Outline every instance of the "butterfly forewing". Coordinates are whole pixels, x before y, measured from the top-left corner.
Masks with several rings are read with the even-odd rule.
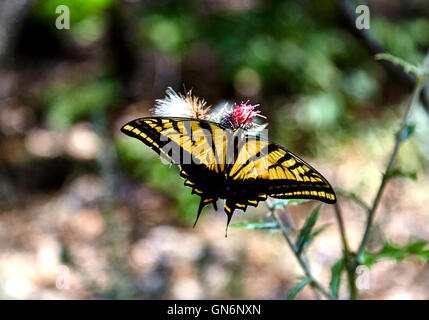
[[[214,202],[218,197],[217,193],[223,181],[227,150],[225,148],[228,131],[212,123],[195,120],[179,118],[155,118],[141,118],[130,122],[123,126],[121,130],[126,134],[139,139],[156,151],[159,154],[172,163],[181,166],[181,176],[186,180],[185,185],[191,187],[194,193],[198,194],[203,200],[210,199]]]

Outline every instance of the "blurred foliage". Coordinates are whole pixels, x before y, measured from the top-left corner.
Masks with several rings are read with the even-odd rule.
[[[94,136],[115,148],[114,156],[102,150],[97,157],[107,157],[113,162],[110,169],[100,169],[103,183],[116,167],[144,187],[157,190],[162,194],[163,208],[174,208],[179,222],[193,223],[200,199],[184,186],[177,167],[163,164],[157,155],[139,142],[120,134],[118,127],[131,118],[146,115],[155,98],[161,98],[168,85],[179,91],[183,84],[201,98],[211,97],[207,104],[216,105],[219,101],[260,103],[262,114],[266,115],[271,139],[306,158],[317,158],[331,166],[349,161],[347,168],[355,168],[356,172],[350,173],[339,167],[331,170],[334,181],[348,184],[343,194],[367,210],[366,198],[380,182],[380,162],[393,144],[392,134],[403,111],[402,102],[406,89],[393,78],[369,52],[363,42],[349,31],[334,0],[296,1],[292,0],[246,1],[151,0],[141,1],[97,0],[35,0],[27,18],[25,34],[16,36],[16,42],[32,39],[39,55],[28,54],[25,61],[18,55],[11,78],[17,77],[16,94],[6,102],[13,106],[0,115],[0,130],[6,132],[5,154],[16,164],[28,154],[20,151],[15,136],[2,127],[17,127],[25,149],[31,141],[50,144],[62,150],[44,155],[67,155],[67,146],[57,146],[68,139],[79,145]],[[367,32],[393,55],[382,55],[377,58],[391,61],[417,76],[422,73],[418,65],[429,46],[429,19],[422,14],[428,5],[422,2],[410,4],[415,10],[402,12],[399,5],[402,1],[383,2],[367,1],[371,8],[371,29]],[[404,143],[399,153],[397,166],[386,174],[387,178],[402,177],[425,179],[429,155],[427,115],[422,109],[416,109],[409,119],[411,124],[399,133]],[[370,266],[382,259],[400,260],[409,255],[416,255],[426,260],[429,256],[425,241],[418,241],[401,247],[388,241],[378,252],[364,254],[364,263]],[[116,266],[123,264],[122,257],[109,260],[119,280],[106,290],[94,286],[91,290],[103,298],[129,298],[137,291],[126,272]],[[326,225],[318,225],[319,209],[315,209],[303,222],[301,230],[291,230],[298,255],[302,254],[316,236],[326,229]],[[228,292],[235,298],[244,296],[245,271],[242,267],[240,257],[229,270]],[[96,118],[101,114],[104,128],[74,139],[61,137],[58,133],[71,131],[82,122],[90,122],[97,128]],[[332,265],[329,289],[332,297],[338,297],[342,276],[347,270],[342,257]],[[70,8],[71,30],[56,30],[57,5],[66,5]],[[231,227],[279,231],[280,225],[275,221],[231,223]],[[268,204],[271,211],[307,200],[275,200]],[[65,244],[60,249],[61,261],[71,266],[76,263]],[[289,291],[287,299],[293,299],[311,280],[305,278]],[[11,86],[8,81],[0,84],[0,93]],[[32,129],[33,139],[27,138],[26,128]],[[127,252],[120,244],[115,250]],[[110,199],[114,208],[118,199]],[[62,179],[67,181],[70,169]],[[106,228],[117,228],[114,222]],[[14,103],[20,104],[15,113]],[[112,198],[120,196],[112,192]]]
[[[154,13],[146,16],[141,20],[141,24],[139,28],[140,40],[142,44],[148,43],[155,49],[168,54],[182,56],[189,48],[195,38],[196,30],[196,24],[191,16],[181,15],[174,15],[166,16]]]
[[[106,22],[102,15],[92,15],[74,23],[74,27],[70,30],[72,39],[79,45],[84,47],[88,46],[92,44],[98,40],[103,36],[103,33],[106,28]]]
[[[116,80],[100,79],[95,80],[81,81],[78,83],[72,83],[66,82],[54,84],[46,89],[42,96],[44,106],[46,107],[45,115],[48,126],[57,130],[62,130],[66,129],[78,121],[90,116],[96,111],[104,110],[114,105],[119,99],[120,88]]]
[[[385,46],[386,50],[395,56],[398,56],[412,63],[417,63],[423,60],[424,54],[426,54],[418,49],[423,46],[427,46],[429,41],[424,30],[428,30],[429,26],[429,22],[427,19],[421,18],[404,19],[400,24],[395,24],[383,17],[377,17],[377,19],[373,19],[371,29],[377,40]]]

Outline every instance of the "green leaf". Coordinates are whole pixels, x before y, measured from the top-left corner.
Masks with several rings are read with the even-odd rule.
[[[341,258],[331,267],[331,278],[329,286],[332,295],[336,298],[338,298],[338,294],[341,282],[341,279],[342,273],[345,269],[344,260],[345,259]]]
[[[310,279],[309,278],[305,278],[299,282],[295,287],[291,289],[285,299],[288,300],[293,300],[300,291],[309,283],[310,283]]]
[[[250,229],[254,230],[259,229],[278,230],[279,228],[279,224],[278,226],[277,222],[241,222],[239,223],[231,224],[230,227],[235,228],[239,228]]]
[[[418,180],[417,179],[417,173],[414,171],[409,171],[399,168],[394,168],[396,169],[392,169],[385,174],[386,178],[387,179],[391,179],[397,177],[404,177],[412,179],[414,181]]]
[[[389,61],[394,64],[402,68],[405,72],[410,73],[411,73],[417,77],[421,77],[424,73],[424,72],[421,67],[419,67],[408,62],[402,59],[403,58],[396,57],[388,53],[381,53],[374,56],[378,60],[384,60]]]
[[[327,229],[330,225],[331,224],[326,224],[320,227],[315,229],[316,230],[312,232],[305,243],[304,242],[303,247],[302,251],[303,251],[310,245],[314,238],[320,234]]]
[[[411,137],[415,130],[416,126],[415,124],[411,123],[409,124],[407,124],[399,133],[400,136],[399,137],[400,142],[401,142]]]
[[[326,224],[316,229],[311,233],[309,237],[309,240],[304,246],[305,249],[311,241],[317,236],[327,229],[330,225],[331,224]]]
[[[303,227],[300,231],[296,241],[297,253],[299,255],[301,254],[304,248],[304,247],[308,246],[308,244],[311,240],[311,232],[317,220],[321,208],[320,204],[319,206],[315,208],[311,214],[307,219]]]
[[[406,257],[412,255],[416,255],[426,261],[429,257],[429,249],[424,249],[427,243],[427,242],[423,240],[419,240],[404,246],[399,246],[387,241],[384,245],[382,249],[375,253],[365,252],[362,255],[360,259],[361,263],[371,267],[377,262],[381,260],[389,260],[400,261]]]
[[[419,253],[423,250],[427,243],[427,241],[423,240],[418,240],[406,246],[408,252],[411,253]]]

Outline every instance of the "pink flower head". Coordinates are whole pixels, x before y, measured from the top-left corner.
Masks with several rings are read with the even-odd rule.
[[[244,103],[242,102],[239,106],[235,103],[232,111],[226,113],[222,118],[221,123],[226,126],[235,129],[241,127],[247,129],[257,126],[255,122],[255,117],[260,116],[258,117],[267,118],[264,116],[260,115],[260,111],[258,110],[255,111],[255,108],[259,106],[259,104],[254,105],[248,104],[249,100]]]

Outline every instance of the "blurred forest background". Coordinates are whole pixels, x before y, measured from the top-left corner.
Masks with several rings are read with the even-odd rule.
[[[379,0],[357,1],[167,0],[0,0],[0,299],[91,299],[217,298],[250,299],[282,299],[303,274],[279,232],[230,228],[227,239],[223,237],[226,218],[223,210],[206,209],[196,228],[192,228],[199,201],[179,176],[177,168],[162,164],[155,153],[141,143],[120,133],[119,128],[128,121],[148,114],[156,98],[163,98],[167,86],[183,92],[183,85],[213,105],[223,101],[260,103],[262,113],[268,117],[270,138],[302,156],[322,172],[336,189],[356,192],[369,202],[373,199],[394,140],[394,134],[414,80],[393,66],[374,59],[374,54],[383,50],[414,63],[421,63],[429,47],[429,2],[425,0]],[[417,173],[418,180],[396,179],[388,185],[379,209],[369,248],[376,250],[387,238],[401,244],[416,238],[429,239],[429,215],[427,204],[429,187],[428,98],[423,93],[421,107],[413,110],[412,121],[416,123],[416,134],[400,148],[399,159],[402,166]],[[411,256],[400,263],[389,261],[378,262],[371,270],[371,288],[360,293],[364,299],[429,299],[429,265]],[[325,205],[317,224],[329,226],[307,250],[313,273],[324,285],[329,282],[330,268],[341,253],[341,242],[332,206]],[[340,196],[350,246],[355,250],[364,228],[365,214],[356,204]],[[355,6],[363,3],[370,7],[370,31],[354,29]],[[258,207],[235,215],[232,222],[268,220],[266,207],[262,202]],[[55,28],[56,7],[62,4],[70,7],[70,31]],[[302,225],[315,202],[290,206],[293,221],[298,227]],[[296,298],[313,299],[314,293],[306,287]]]

